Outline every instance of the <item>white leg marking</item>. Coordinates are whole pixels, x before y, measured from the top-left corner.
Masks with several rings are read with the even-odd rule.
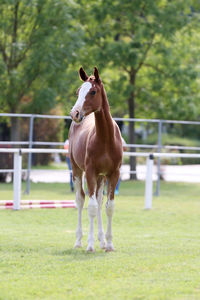
[[[90,224],[89,229],[88,244],[87,251],[95,252],[94,251],[94,243],[95,239],[94,234],[94,220],[97,214],[97,207],[98,207],[96,199],[96,191],[92,197],[90,197],[88,205],[88,213]]]
[[[114,249],[112,242],[112,218],[114,211],[114,207],[115,205],[114,200],[111,200],[109,198],[106,204],[107,223],[107,228],[106,237],[107,243],[106,247],[106,251],[113,251]]]
[[[75,180],[76,192],[76,204],[78,211],[78,224],[76,234],[76,239],[75,246],[73,247],[77,248],[82,247],[82,244],[81,240],[83,235],[82,230],[82,211],[84,204],[85,199],[84,198],[81,193],[81,179],[77,177]]]
[[[98,191],[97,199],[98,205],[97,216],[98,232],[98,239],[100,242],[100,248],[105,249],[105,237],[103,228],[101,212],[102,211],[103,195],[104,186],[104,182],[102,181],[101,185]]]

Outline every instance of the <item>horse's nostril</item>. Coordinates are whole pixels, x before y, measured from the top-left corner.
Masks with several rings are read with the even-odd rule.
[[[79,116],[79,112],[77,110],[75,117],[78,118]]]

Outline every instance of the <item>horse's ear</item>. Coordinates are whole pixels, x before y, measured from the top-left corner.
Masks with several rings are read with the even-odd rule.
[[[101,81],[99,75],[98,69],[95,67],[94,68],[94,74],[96,82],[100,83]]]
[[[82,67],[79,69],[79,74],[81,79],[84,81],[86,81],[88,78],[88,76]]]

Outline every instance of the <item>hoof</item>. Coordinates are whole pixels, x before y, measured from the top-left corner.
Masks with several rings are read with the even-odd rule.
[[[102,249],[106,249],[106,245],[105,241],[101,241],[103,242],[100,242],[100,248]]]
[[[95,251],[94,247],[90,246],[87,247],[87,252],[95,252]]]
[[[81,248],[82,247],[82,243],[80,242],[76,242],[74,246],[75,250],[77,248]]]
[[[109,252],[114,251],[114,247],[112,246],[106,246],[105,251],[105,252]]]

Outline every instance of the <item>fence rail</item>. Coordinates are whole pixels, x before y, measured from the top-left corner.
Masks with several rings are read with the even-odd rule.
[[[163,147],[162,143],[162,132],[163,124],[173,124],[196,125],[200,125],[200,121],[187,121],[173,120],[151,119],[125,118],[119,118],[115,117],[114,120],[122,122],[131,122],[148,123],[152,123],[157,125],[158,131],[158,138],[157,145],[147,145],[129,144],[130,149],[134,148],[147,149],[155,149],[159,154],[162,149],[173,150],[183,150],[196,151],[200,151],[200,147],[195,147],[173,146],[168,145]],[[71,120],[70,116],[51,115],[29,114],[2,113],[0,113],[0,117],[10,117],[29,118],[29,141],[18,142],[0,141],[0,145],[7,145],[7,144],[11,145],[20,146],[20,145],[24,146],[26,145],[30,149],[34,146],[63,146],[63,143],[53,142],[33,141],[33,136],[34,120],[38,118],[43,119],[60,119]],[[32,154],[33,152],[29,152],[28,156],[27,177],[26,192],[28,195],[30,191],[30,173],[32,162]],[[158,157],[157,162],[157,170],[158,176],[156,188],[156,195],[159,196],[161,171],[160,168],[160,157]],[[133,172],[135,171],[130,171]]]
[[[173,145],[175,146],[166,145],[162,145],[160,146],[152,144],[126,144],[127,149],[128,148],[132,148],[157,149],[160,147],[161,149],[176,150],[187,150],[196,151],[200,151],[200,147],[183,146]],[[46,142],[34,141],[32,142],[31,143],[32,145],[45,146],[64,146],[64,142]],[[0,145],[29,145],[30,143],[29,141],[0,141]]]
[[[160,153],[154,152],[156,153],[132,152],[128,152],[127,151],[123,152],[124,157],[125,156],[145,157],[147,157],[150,155],[154,155],[152,156],[159,158],[171,158],[175,157],[184,158],[200,158],[200,153]],[[11,149],[5,148],[0,148],[0,153],[17,153],[21,154],[34,153],[47,153],[49,154],[54,153],[58,153],[67,154],[68,152],[67,150],[63,149],[59,149],[37,148],[27,149],[29,148],[20,148],[22,149],[15,148]]]
[[[22,162],[22,155],[29,153],[67,153],[67,150],[61,149],[28,149],[24,148],[20,149],[14,149],[0,148],[0,153],[14,153],[14,169],[13,192],[13,209],[18,211],[21,207],[21,184]],[[151,209],[152,205],[152,201],[153,181],[152,174],[154,158],[171,158],[175,157],[186,158],[200,158],[200,154],[198,153],[193,154],[179,153],[153,153],[149,154],[149,153],[128,152],[124,152],[124,156],[128,156],[145,157],[146,159],[146,170],[145,193],[145,209]]]

